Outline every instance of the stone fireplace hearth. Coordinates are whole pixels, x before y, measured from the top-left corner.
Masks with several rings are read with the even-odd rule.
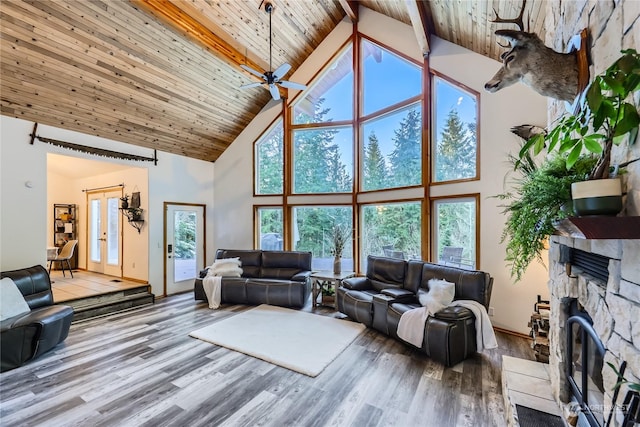
[[[550,242],[549,261],[551,305],[550,328],[550,378],[554,397],[561,406],[567,407],[571,396],[571,390],[565,372],[568,356],[567,352],[566,323],[568,315],[563,307],[568,299],[574,299],[593,321],[593,327],[605,348],[604,364],[602,370],[602,377],[605,393],[602,408],[594,408],[603,412],[606,419],[612,407],[613,388],[617,381],[616,373],[608,366],[607,361],[618,368],[624,360],[627,364],[625,378],[640,383],[640,240],[578,239],[561,236],[552,236]],[[608,258],[608,278],[597,277],[575,266],[570,267],[564,262],[566,258],[566,247],[579,249],[588,253],[600,255]],[[615,411],[613,425],[618,425],[622,418],[622,412]],[[621,404],[627,388],[623,385],[616,405]]]

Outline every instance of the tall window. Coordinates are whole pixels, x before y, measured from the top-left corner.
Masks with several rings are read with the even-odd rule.
[[[334,227],[339,227],[343,230],[348,231],[353,229],[352,218],[352,208],[348,206],[306,206],[293,208],[293,228],[292,232],[294,248],[296,250],[313,252],[312,268],[318,270],[332,270],[334,256],[332,252],[333,248],[331,236],[332,236]],[[353,252],[351,238],[349,238],[341,256],[343,269],[347,271],[353,271]]]
[[[433,146],[434,171],[433,182],[441,182],[477,178],[477,94],[473,94],[437,76],[433,76],[433,107],[434,125]]]
[[[256,194],[260,195],[283,194],[283,126],[281,118],[273,128],[259,139],[255,146],[255,161],[256,165],[255,184]]]
[[[477,216],[478,202],[477,198],[463,197],[465,198],[452,198],[438,199],[433,202],[434,234],[434,246],[437,250],[437,263],[471,269],[476,269],[476,250],[477,228],[476,220]]]
[[[256,245],[263,249],[281,248],[309,251],[313,254],[312,269],[331,270],[333,262],[331,235],[336,226],[347,229],[352,236],[342,255],[343,270],[365,271],[367,255],[375,255],[407,259],[421,259],[427,253],[468,268],[476,266],[476,218],[478,198],[469,196],[432,200],[428,206],[424,199],[430,190],[423,180],[427,148],[430,148],[432,184],[477,179],[478,94],[437,74],[433,78],[432,99],[424,103],[423,65],[362,35],[357,34],[358,49],[354,49],[349,40],[344,46],[289,107],[287,123],[279,123],[256,143],[256,196],[265,196],[263,204],[280,206],[256,206]],[[429,140],[423,134],[427,115],[433,119],[435,129]],[[433,239],[433,251],[422,247],[427,230]],[[429,211],[430,225],[423,216],[423,211]],[[447,194],[446,187],[440,185],[439,194]],[[422,142],[428,140],[431,147],[424,147]],[[451,186],[457,192],[463,187]],[[359,253],[354,254],[354,241]]]
[[[421,201],[414,202],[389,203],[363,206],[362,211],[362,224],[361,229],[362,243],[361,254],[362,252],[361,263],[362,271],[366,270],[366,256],[371,255],[384,256],[403,259],[421,259]]]
[[[284,227],[283,216],[283,209],[280,207],[258,207],[256,210],[259,227],[258,228],[259,248],[263,250],[283,250],[283,231]]]

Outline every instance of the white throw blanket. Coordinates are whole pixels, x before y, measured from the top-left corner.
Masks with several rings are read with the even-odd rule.
[[[497,348],[497,343],[491,323],[485,307],[476,301],[472,300],[457,300],[452,302],[449,306],[461,306],[470,309],[475,317],[477,351],[481,351],[485,349]],[[423,343],[424,331],[427,319],[430,314],[426,307],[420,307],[404,312],[401,317],[398,326],[397,333],[400,338],[416,347],[421,348]]]
[[[221,299],[221,288],[222,276],[217,276],[207,275],[203,280],[203,288],[208,300],[209,304],[209,308],[216,309],[220,307]]]

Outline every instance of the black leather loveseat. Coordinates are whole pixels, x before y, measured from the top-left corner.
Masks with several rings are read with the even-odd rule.
[[[231,258],[239,257],[243,272],[241,277],[222,277],[221,286],[221,303],[242,304],[268,304],[287,307],[303,308],[310,294],[311,285],[310,281],[312,256],[311,252],[289,251],[233,250],[219,249],[216,254],[216,259]],[[195,280],[194,290],[195,300],[208,301],[201,282],[207,273],[207,269],[200,272],[200,277]]]
[[[49,275],[44,267],[37,265],[30,268],[1,272],[0,278],[8,277],[13,280],[24,297],[31,310],[30,312],[5,319],[0,323],[0,371],[6,371],[18,367],[50,350],[66,339],[68,335],[74,312],[70,306],[53,304],[53,297]]]
[[[418,297],[419,292],[428,290],[429,279],[443,279],[455,284],[455,300],[475,300],[488,309],[491,295],[493,280],[489,274],[481,271],[469,270],[414,260],[408,261],[382,257],[369,256],[367,260],[367,271],[365,277],[357,277],[344,280],[337,292],[337,302],[338,310],[355,320],[404,342],[397,334],[398,324],[403,313],[411,309],[421,307]],[[427,318],[424,333],[423,346],[419,349],[433,359],[447,366],[455,365],[477,351],[475,317],[470,309],[458,306],[449,306]]]

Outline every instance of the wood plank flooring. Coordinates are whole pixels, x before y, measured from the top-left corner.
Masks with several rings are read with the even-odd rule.
[[[0,374],[0,426],[334,426],[505,426],[500,369],[502,354],[531,359],[532,355],[526,339],[498,333],[499,348],[481,353],[451,368],[445,368],[406,346],[369,328],[317,377],[313,378],[189,337],[191,331],[251,308],[247,306],[227,306],[219,310],[209,310],[204,303],[194,301],[192,292],[159,299],[155,305],[109,317],[73,324],[67,341],[42,357],[20,368]],[[313,312],[325,315],[341,316],[328,309],[318,308]]]

